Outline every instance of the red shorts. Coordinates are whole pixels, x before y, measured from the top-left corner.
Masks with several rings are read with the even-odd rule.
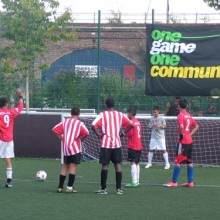
[[[182,164],[180,163],[185,163],[189,164],[192,163],[192,143],[190,144],[184,144],[178,143],[177,146],[176,154],[175,163]]]

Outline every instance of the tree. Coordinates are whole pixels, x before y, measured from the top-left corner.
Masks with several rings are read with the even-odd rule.
[[[76,34],[72,31],[63,31],[71,20],[71,15],[70,10],[67,9],[62,15],[58,16],[57,11],[56,11],[60,3],[56,0],[2,0],[4,11],[2,21],[2,29],[0,37],[8,42],[3,48],[5,56],[4,57],[5,63],[9,63],[12,64],[12,59],[16,61],[16,66],[10,65],[10,68],[6,68],[3,61],[1,69],[6,69],[7,73],[11,67],[15,73],[20,72],[25,78],[26,109],[29,110],[29,85],[30,77],[34,77],[33,74],[36,68],[41,68],[40,66],[36,67],[35,64],[35,59],[41,54],[46,52],[47,48],[47,41],[57,42],[63,39],[73,41],[76,39]]]
[[[220,10],[220,1],[218,0],[203,0],[204,2],[208,4],[208,6],[214,8],[216,10]]]
[[[114,24],[122,24],[123,23],[122,19],[122,15],[120,11],[116,12],[115,13],[112,9],[111,14],[112,14],[112,18],[108,18],[109,23]]]

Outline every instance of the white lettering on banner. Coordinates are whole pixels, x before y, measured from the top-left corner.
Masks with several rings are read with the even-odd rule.
[[[81,73],[85,74],[85,77],[93,78],[97,77],[98,71],[98,66],[94,65],[75,65],[75,73],[77,74]]]
[[[152,43],[152,47],[150,51],[150,54],[158,54],[166,52],[167,53],[190,53],[194,52],[196,48],[196,44],[192,43],[187,44],[183,43],[171,42],[162,42],[162,40],[158,40],[160,41],[153,41]]]

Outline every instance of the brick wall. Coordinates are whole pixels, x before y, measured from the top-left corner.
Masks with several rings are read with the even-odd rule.
[[[100,41],[100,45],[101,49],[115,52],[127,59],[136,65],[141,71],[145,72],[145,63],[146,41],[146,33],[144,24],[122,24],[118,25],[108,24],[101,24]],[[76,31],[77,39],[75,42],[69,42],[63,41],[58,43],[54,43],[48,42],[48,52],[44,55],[39,57],[36,61],[36,65],[43,63],[51,64],[63,56],[74,51],[80,50],[97,48],[98,42],[98,29],[97,24],[73,24],[68,27],[67,31]]]

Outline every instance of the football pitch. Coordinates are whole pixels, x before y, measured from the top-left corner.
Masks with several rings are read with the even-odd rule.
[[[100,165],[96,162],[83,162],[79,165],[75,183],[75,187],[79,192],[75,194],[71,193],[56,193],[57,184],[61,165],[59,160],[17,158],[13,160],[14,170],[13,189],[0,188],[0,206],[1,210],[0,215],[1,220],[12,219],[26,219],[30,220],[41,219],[53,220],[60,219],[77,219],[82,220],[87,219],[98,220],[104,219],[115,220],[119,219],[156,220],[188,219],[211,220],[220,219],[220,167],[195,167],[195,188],[184,188],[180,186],[176,188],[166,188],[161,185],[171,179],[173,167],[169,170],[164,170],[162,166],[156,165],[149,169],[145,169],[143,164],[141,168],[140,180],[141,184],[139,188],[127,188],[123,187],[124,195],[115,195],[115,179],[113,165],[110,165],[109,174],[107,182],[108,190],[108,195],[97,195],[93,192],[98,189],[100,185]],[[123,185],[130,182],[130,166],[127,164],[123,164]],[[47,181],[41,182],[36,180],[35,176],[38,170],[45,170],[48,175]],[[0,161],[0,183],[2,186],[5,182],[5,169],[4,160]],[[180,172],[179,184],[185,182],[186,178],[186,170],[184,166]]]

